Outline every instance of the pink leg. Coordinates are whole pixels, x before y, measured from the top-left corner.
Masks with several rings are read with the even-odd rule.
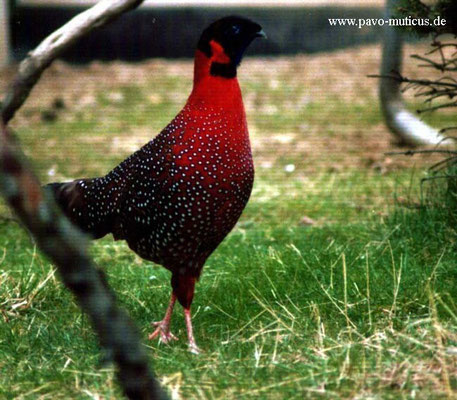
[[[171,318],[173,311],[174,305],[177,299],[176,295],[172,291],[170,302],[166,311],[165,318],[161,321],[152,323],[154,326],[158,326],[156,330],[148,336],[148,339],[151,340],[160,335],[160,341],[167,343],[173,340],[177,340],[177,337],[170,332],[169,327]]]
[[[196,344],[193,334],[193,329],[192,325],[190,308],[185,308],[184,310],[186,326],[187,328],[188,339],[189,351],[194,354],[198,354],[201,352]]]

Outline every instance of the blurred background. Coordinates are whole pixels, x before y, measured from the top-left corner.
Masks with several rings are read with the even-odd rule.
[[[202,26],[224,15],[241,14],[256,20],[269,32],[270,41],[255,44],[249,54],[275,55],[319,52],[379,41],[381,33],[380,28],[375,26],[362,29],[354,29],[343,34],[339,29],[330,29],[327,18],[381,18],[383,4],[381,0],[370,0],[366,1],[292,0],[279,2],[267,1],[249,1],[235,0],[223,2],[224,7],[220,9],[221,2],[211,1],[162,1],[147,1],[137,10],[125,16],[119,21],[81,41],[79,46],[70,50],[64,58],[76,62],[85,62],[97,59],[109,60],[116,59],[135,61],[151,57],[192,57],[194,44],[198,38]],[[95,4],[96,0],[4,0],[11,3],[9,21],[11,33],[11,51],[14,58],[20,59],[47,35],[86,7]]]
[[[157,134],[181,108],[190,92],[195,44],[203,28],[213,20],[229,14],[243,15],[260,23],[268,34],[268,40],[254,42],[249,49],[239,74],[246,106],[257,167],[256,191],[262,194],[256,198],[266,202],[286,191],[290,201],[273,205],[286,208],[284,215],[299,222],[305,217],[324,221],[358,214],[385,213],[389,202],[385,200],[403,178],[409,181],[409,171],[390,180],[379,181],[376,177],[412,163],[385,155],[386,151],[396,149],[395,141],[384,124],[378,98],[378,79],[366,77],[380,72],[383,29],[376,25],[362,27],[330,26],[328,18],[380,18],[385,14],[383,1],[378,0],[362,1],[322,0],[272,2],[232,0],[225,2],[188,1],[149,1],[120,19],[82,39],[48,70],[16,121],[27,126],[40,122],[47,134],[36,133],[47,146],[30,143],[36,161],[52,176],[48,179],[77,178],[83,174],[98,175]],[[9,55],[10,66],[20,60],[46,36],[85,8],[94,4],[96,0],[10,0],[3,3],[3,18],[9,39],[8,51],[3,53],[4,65]],[[428,44],[410,36],[405,53],[405,74],[417,77],[417,63],[409,58],[410,53],[425,51]],[[80,160],[61,165],[46,157],[53,148],[64,158],[74,157]],[[86,142],[90,147],[81,154],[72,148],[77,142],[80,147]],[[3,84],[7,82],[14,67],[5,69]],[[419,104],[411,91],[408,95],[413,108]],[[336,202],[333,210],[325,205],[327,201]],[[303,205],[304,193],[308,193],[308,205]],[[441,117],[426,116],[432,123]],[[26,134],[24,140],[30,141],[34,134]],[[337,190],[329,190],[329,184],[337,186]]]

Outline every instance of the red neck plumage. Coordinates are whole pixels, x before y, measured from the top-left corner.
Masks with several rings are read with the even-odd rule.
[[[201,51],[197,49],[195,54],[194,73],[194,83],[192,92],[188,101],[195,102],[201,102],[225,109],[238,109],[242,104],[241,93],[237,77],[229,78],[211,75],[210,71],[212,62],[229,62],[228,57],[223,53],[218,53],[210,57]]]

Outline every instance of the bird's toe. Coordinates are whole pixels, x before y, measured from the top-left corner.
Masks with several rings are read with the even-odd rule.
[[[194,343],[193,344],[189,344],[189,352],[193,354],[197,354],[195,355],[201,354],[201,351],[198,346]]]
[[[156,322],[152,323],[152,325],[157,326],[157,329],[147,337],[150,340],[156,339],[154,338],[159,337],[160,342],[167,343],[168,343],[172,340],[178,340],[178,339],[175,335],[171,333],[168,326],[164,326],[164,325],[162,321]]]
[[[169,343],[172,339],[173,340],[177,341],[178,339],[175,335],[168,331],[169,332],[163,333],[161,335],[161,341],[165,343]]]

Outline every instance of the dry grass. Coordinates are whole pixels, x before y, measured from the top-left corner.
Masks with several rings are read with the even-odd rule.
[[[380,59],[379,46],[369,46],[319,55],[245,60],[239,74],[247,110],[257,168],[256,182],[251,201],[239,225],[208,261],[194,301],[196,336],[205,352],[198,359],[186,353],[182,316],[178,314],[172,328],[181,340],[169,347],[145,341],[155,361],[154,368],[175,399],[398,399],[455,398],[457,384],[456,229],[448,225],[442,207],[409,212],[395,206],[395,195],[417,200],[417,181],[434,157],[396,158],[385,156],[385,152],[397,149],[382,121],[377,104],[377,81],[365,76],[377,72]],[[103,173],[156,134],[182,106],[191,87],[192,61],[153,60],[139,64],[95,63],[80,68],[57,61],[47,72],[13,123],[41,177],[48,181]],[[37,254],[28,237],[16,224],[0,222],[0,371],[0,398],[119,398],[112,371],[97,368],[97,348],[87,323],[60,284],[51,265]],[[169,301],[168,272],[134,256],[125,244],[106,239],[96,242],[92,250],[98,264],[106,268],[111,283],[145,335]],[[12,71],[0,73],[0,91],[4,88]],[[423,52],[424,45],[407,45],[407,52]],[[417,75],[412,62],[406,62],[405,74]],[[449,122],[451,116],[439,114],[432,123]],[[43,121],[43,111],[56,113],[54,121]],[[52,107],[56,99],[64,102],[64,110]]]

